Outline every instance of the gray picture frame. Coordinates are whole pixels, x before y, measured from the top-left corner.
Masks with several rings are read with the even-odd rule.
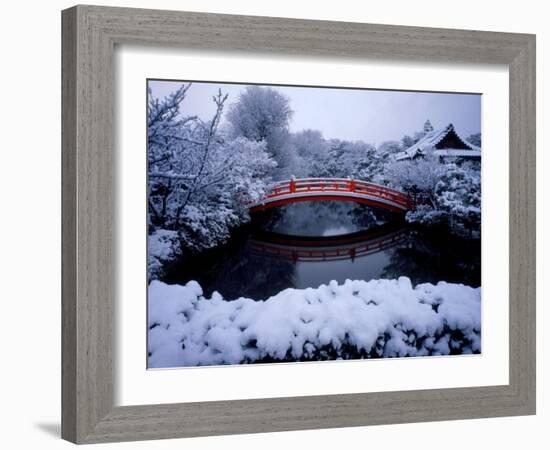
[[[535,414],[535,35],[382,25],[88,6],[76,6],[62,12],[62,418],[62,438],[77,443],[88,443],[264,432]],[[115,274],[114,246],[115,176],[113,58],[116,44],[142,44],[170,47],[264,53],[268,55],[313,55],[331,58],[379,58],[420,61],[504,64],[509,68],[510,96],[510,173],[509,384],[497,386],[241,400],[114,407],[113,357]]]

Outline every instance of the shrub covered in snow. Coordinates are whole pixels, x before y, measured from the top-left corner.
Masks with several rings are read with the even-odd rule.
[[[464,162],[460,165],[451,162],[441,163],[433,158],[425,158],[409,161],[395,161],[386,166],[386,176],[390,181],[390,185],[407,192],[416,191],[423,203],[418,205],[416,209],[408,212],[406,218],[408,222],[423,225],[446,225],[453,232],[458,235],[479,238],[481,223],[481,173],[479,163]]]
[[[184,286],[168,285],[158,281],[151,282],[149,289],[148,339],[149,367],[154,368],[263,362],[419,356],[480,353],[481,319],[480,290],[459,284],[441,282],[436,285],[422,283],[414,288],[408,278],[402,277],[397,280],[347,281],[339,286],[335,281],[314,289],[287,289],[262,302],[243,298],[227,302],[217,292],[209,299],[203,297],[201,288],[194,280]]]
[[[455,231],[461,234],[472,234],[478,238],[481,225],[481,174],[478,166],[466,164],[459,166],[452,164],[447,166],[436,186],[435,191],[438,210],[444,213],[446,219],[452,226]]]
[[[181,247],[177,232],[168,230],[157,230],[148,236],[148,269],[149,279],[156,279],[162,274],[163,266],[177,258],[181,253]]]

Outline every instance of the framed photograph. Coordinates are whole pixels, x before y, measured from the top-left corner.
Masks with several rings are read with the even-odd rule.
[[[299,86],[275,86],[148,79],[147,143],[148,151],[148,368],[158,368],[212,365],[481,354],[481,94],[414,92]],[[407,133],[416,119],[418,129],[411,137]],[[360,139],[368,134],[371,144]]]
[[[77,443],[169,438],[535,414],[535,39],[533,35],[86,6],[63,10],[63,361],[62,436]]]

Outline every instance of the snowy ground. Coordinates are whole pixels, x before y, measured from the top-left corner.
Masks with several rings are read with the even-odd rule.
[[[287,289],[263,302],[242,298],[228,302],[215,292],[211,299],[203,298],[201,287],[193,280],[185,286],[169,285],[153,280],[149,287],[149,334],[148,338],[149,367],[153,368],[262,362],[439,355],[480,353],[481,318],[480,289],[457,284],[441,282],[436,285],[424,284],[413,287],[408,278],[402,277],[397,280],[347,281],[340,286],[335,282],[312,289]]]

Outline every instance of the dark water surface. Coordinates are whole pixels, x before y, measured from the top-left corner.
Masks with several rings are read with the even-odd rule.
[[[335,280],[341,283],[348,279],[366,280],[407,276],[414,283],[446,281],[480,287],[481,240],[467,240],[454,237],[444,230],[422,229],[410,226],[397,216],[364,206],[339,202],[296,203],[254,216],[251,224],[236,231],[225,245],[177,261],[167,269],[162,282],[184,284],[191,280],[198,281],[207,297],[217,290],[226,300],[247,297],[259,300],[265,299],[287,288],[317,287]]]

